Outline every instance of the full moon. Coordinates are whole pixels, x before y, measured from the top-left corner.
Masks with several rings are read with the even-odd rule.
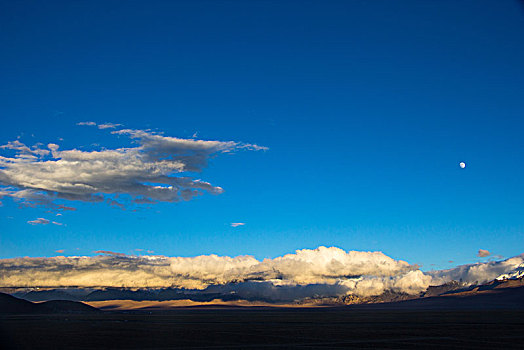
[[[460,168],[464,169],[466,166],[467,165],[463,162],[460,162],[459,164]]]

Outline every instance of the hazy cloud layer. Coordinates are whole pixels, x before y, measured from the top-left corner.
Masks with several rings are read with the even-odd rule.
[[[301,298],[317,296],[338,296],[348,294],[363,296],[378,295],[387,290],[416,294],[424,290],[430,285],[436,285],[455,280],[471,283],[489,281],[514,270],[524,262],[524,254],[504,261],[461,266],[454,269],[424,273],[416,266],[400,260],[395,260],[379,252],[344,251],[338,248],[319,247],[313,250],[305,249],[280,257],[260,261],[251,256],[232,257],[212,255],[206,255],[194,257],[128,256],[106,251],[98,251],[106,255],[87,257],[20,258],[0,260],[0,287],[27,287],[38,286],[61,287],[73,286],[84,287],[165,287],[230,291],[277,301],[289,300],[290,296]]]
[[[173,202],[190,199],[204,192],[218,194],[223,192],[222,188],[184,174],[199,172],[205,168],[210,157],[222,153],[227,153],[242,149],[253,150],[263,150],[267,148],[260,146],[229,141],[225,142],[175,138],[144,130],[121,129],[111,131],[115,135],[119,135],[132,139],[137,146],[91,151],[84,151],[75,149],[61,151],[59,145],[50,143],[46,146],[39,144],[30,147],[16,140],[0,147],[5,152],[11,155],[0,156],[0,197],[11,197],[26,205],[33,206],[45,206],[61,210],[75,209],[55,203],[59,199],[92,202],[106,202],[112,206],[123,207],[124,202],[129,200],[119,196],[126,195],[130,197],[130,202],[137,204],[150,204],[158,202]],[[105,123],[97,126],[101,129],[116,129],[120,124]],[[78,125],[98,125],[93,122],[83,122]]]

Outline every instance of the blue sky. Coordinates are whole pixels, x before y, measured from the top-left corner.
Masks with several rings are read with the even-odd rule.
[[[75,125],[83,121],[120,123],[127,129],[151,129],[170,137],[233,141],[269,147],[267,151],[241,150],[211,158],[208,167],[194,176],[226,190],[221,195],[204,194],[189,201],[141,206],[137,211],[116,209],[104,203],[61,201],[78,209],[59,216],[43,207],[27,208],[4,196],[0,210],[0,257],[53,256],[61,248],[66,255],[92,255],[97,249],[132,254],[143,249],[170,256],[251,254],[258,258],[278,256],[298,249],[332,245],[348,250],[384,251],[387,255],[423,265],[424,269],[474,262],[479,248],[507,257],[524,252],[523,126],[524,94],[524,8],[519,1],[375,1],[272,2],[268,1],[168,1],[144,2],[94,1],[30,3],[4,1],[0,6],[1,79],[0,86],[0,144],[18,139],[26,145],[56,143],[63,149],[97,150],[131,146],[130,139],[97,128]],[[29,225],[35,218],[45,218],[65,225]],[[232,222],[243,222],[245,226],[231,227]],[[465,170],[459,167],[460,160],[467,163]]]

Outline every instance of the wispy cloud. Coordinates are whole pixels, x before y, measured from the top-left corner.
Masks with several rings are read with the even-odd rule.
[[[483,249],[479,249],[477,255],[479,257],[487,257],[491,255],[491,253],[487,250]]]
[[[77,125],[82,126],[96,126],[100,129],[113,129],[122,126],[122,124],[112,123],[107,122],[105,123],[97,124],[96,122],[90,121],[84,121],[86,122],[81,122],[77,123]]]
[[[58,222],[47,220],[49,219],[41,218],[36,218],[38,219],[28,221],[26,222],[32,225],[45,225],[50,224],[50,223],[55,225],[62,226],[63,224]]]
[[[241,222],[237,222],[235,223],[231,223],[230,226],[232,227],[236,227],[243,226],[246,224]]]
[[[149,254],[151,254],[155,252],[152,250],[148,250],[140,248],[136,248],[138,249],[135,249],[135,251],[140,252],[145,252]]]
[[[102,123],[104,124],[99,124],[98,127],[100,129],[113,129],[118,127],[123,125],[122,124],[108,123]]]
[[[111,251],[102,250],[98,250],[93,253],[99,254],[103,254],[113,256],[126,256],[126,254],[122,253],[115,252]]]
[[[46,225],[50,223],[50,220],[43,218],[36,218],[38,219],[28,221],[26,222],[32,225]]]
[[[122,129],[112,131],[112,134],[126,136],[135,142],[136,146],[92,151],[82,151],[77,149],[63,150],[56,144],[48,144],[46,150],[39,144],[29,147],[17,140],[0,147],[15,152],[14,156],[0,156],[0,197],[11,197],[28,206],[46,206],[61,210],[75,210],[73,208],[58,204],[56,200],[65,200],[91,202],[101,202],[105,201],[111,205],[123,207],[122,201],[117,199],[119,195],[127,196],[124,201],[135,204],[165,202],[176,202],[182,200],[189,200],[205,192],[218,195],[223,192],[223,188],[184,174],[201,172],[206,166],[209,158],[219,153],[230,153],[237,150],[264,150],[268,148],[256,145],[227,141],[212,141],[176,138],[145,130]],[[103,128],[116,128],[118,124],[105,123]],[[80,125],[97,125],[93,122],[81,122]]]
[[[90,121],[86,121],[82,122],[78,122],[77,125],[82,126],[94,126],[98,125],[94,122]]]

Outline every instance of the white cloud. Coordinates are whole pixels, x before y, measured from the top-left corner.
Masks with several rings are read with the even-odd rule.
[[[0,156],[0,198],[4,196],[11,197],[29,206],[45,206],[64,210],[75,209],[56,204],[56,200],[72,200],[90,202],[106,202],[113,206],[124,206],[121,200],[117,200],[119,195],[127,195],[131,200],[124,198],[124,202],[140,203],[173,202],[190,199],[205,192],[216,194],[222,193],[224,189],[186,174],[200,172],[207,166],[208,159],[216,154],[232,152],[240,149],[256,150],[267,149],[260,146],[229,141],[209,141],[169,137],[148,131],[125,129],[112,131],[113,134],[126,136],[135,141],[136,146],[92,151],[85,151],[76,149],[62,150],[55,144],[48,144],[47,149],[41,149],[38,144],[31,148],[16,140],[0,147],[18,152],[15,156],[7,157]],[[106,123],[104,127],[116,127],[117,124]],[[81,125],[97,125],[93,122],[82,122]]]
[[[236,227],[243,226],[246,224],[241,222],[237,222],[235,223],[231,223],[230,226],[232,227]]]

